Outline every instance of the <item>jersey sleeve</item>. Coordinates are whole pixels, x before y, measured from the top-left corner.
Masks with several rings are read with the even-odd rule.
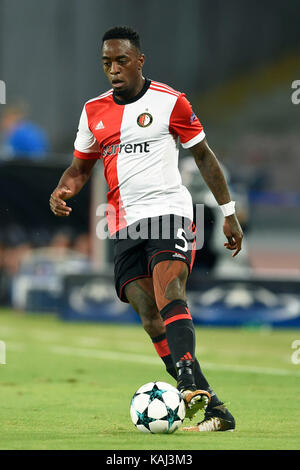
[[[74,145],[74,156],[78,158],[85,159],[96,159],[101,157],[101,153],[100,150],[99,145],[95,137],[89,128],[86,107],[84,106],[80,119],[77,133]]]
[[[172,112],[170,118],[169,128],[171,133],[179,136],[183,148],[189,148],[193,146],[202,141],[205,137],[203,127],[198,118],[193,111],[192,107],[185,95],[186,94],[181,94],[178,98],[176,102]]]

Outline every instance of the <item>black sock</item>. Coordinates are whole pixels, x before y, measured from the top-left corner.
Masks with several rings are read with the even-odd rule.
[[[177,381],[179,389],[196,388],[193,372],[193,363],[195,355],[195,336],[194,327],[191,316],[186,304],[183,300],[179,299],[171,302],[163,308],[160,312],[166,328],[166,336],[173,363],[175,365],[178,376]]]

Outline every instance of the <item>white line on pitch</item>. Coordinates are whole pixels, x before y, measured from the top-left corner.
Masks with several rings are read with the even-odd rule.
[[[21,343],[11,342],[10,341],[6,341],[7,351],[20,352],[21,352],[25,351],[26,347],[26,345]]]
[[[263,374],[271,375],[288,376],[300,377],[300,372],[286,369],[279,369],[264,367],[251,366],[243,365],[231,365],[223,364],[207,363],[203,363],[203,368],[215,370],[222,370],[234,372],[250,373]]]
[[[40,329],[33,329],[30,333],[30,337],[37,341],[42,342],[52,342],[59,341],[63,338],[63,334],[58,332],[48,331]]]
[[[160,365],[161,363],[158,357],[154,357],[143,355],[138,355],[120,352],[88,349],[83,349],[73,348],[62,346],[52,346],[50,348],[51,352],[58,353],[56,354],[70,355],[100,359],[108,359],[129,362],[141,363],[145,363],[155,365]]]
[[[71,348],[64,346],[51,346],[50,348],[51,352],[58,354],[93,358],[98,359],[106,359],[137,363],[141,363],[161,366],[161,362],[158,357],[153,357],[146,355],[139,355],[121,352],[86,349]],[[205,362],[200,364],[203,369],[224,370],[240,373],[250,373],[272,375],[287,376],[300,377],[300,372],[284,369],[279,369],[262,367],[252,366],[244,366],[223,364],[207,363]]]
[[[16,334],[17,329],[12,327],[1,325],[0,330],[0,335],[1,337],[8,336],[15,336]]]

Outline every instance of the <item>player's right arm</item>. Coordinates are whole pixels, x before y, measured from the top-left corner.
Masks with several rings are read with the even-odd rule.
[[[90,176],[97,159],[82,159],[74,157],[71,165],[64,172],[57,186],[50,196],[50,208],[55,215],[64,217],[69,216],[72,210],[66,203],[65,201],[76,195],[82,188],[88,180]]]

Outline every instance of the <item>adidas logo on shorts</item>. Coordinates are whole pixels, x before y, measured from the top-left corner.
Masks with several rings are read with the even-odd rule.
[[[179,258],[184,259],[186,258],[182,255],[178,253],[176,253],[172,255],[172,257],[176,257]]]

